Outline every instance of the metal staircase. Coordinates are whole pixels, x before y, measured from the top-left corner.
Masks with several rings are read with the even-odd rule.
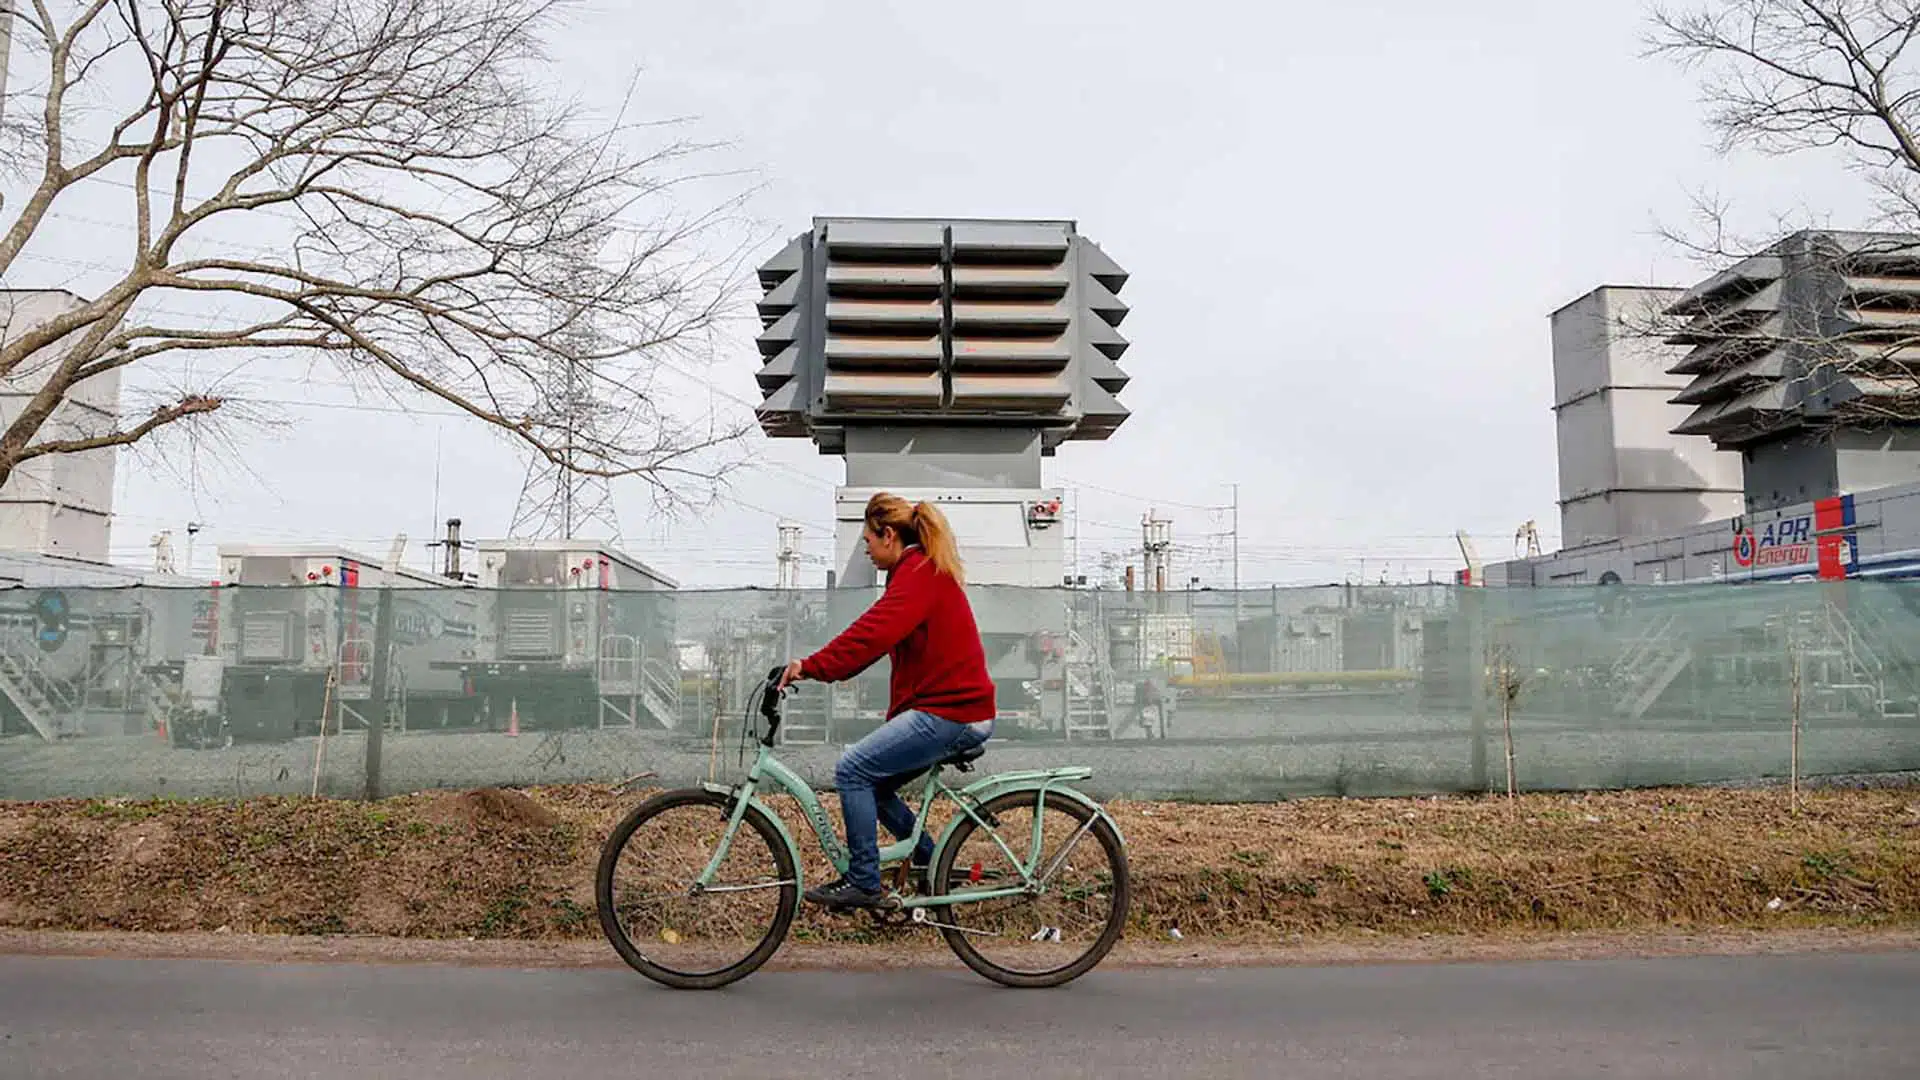
[[[1920,718],[1920,688],[1916,688],[1916,680],[1920,678],[1920,658],[1905,642],[1920,626],[1901,627],[1877,605],[1870,601],[1850,607],[1849,613],[1834,612],[1840,619],[1850,623],[1856,637],[1866,644],[1881,661],[1879,673],[1883,690],[1879,703],[1881,716],[1887,718],[1911,719]]]
[[[1065,696],[1063,728],[1066,739],[1111,739],[1116,737],[1116,695],[1112,668],[1102,660],[1104,651],[1095,648],[1076,631],[1070,630],[1067,635],[1067,652],[1062,674]]]
[[[659,659],[642,657],[638,639],[630,635],[608,635],[602,639],[597,667],[598,725],[603,728],[612,727],[676,729],[680,724],[681,695],[677,673]]]
[[[1627,649],[1609,666],[1612,683],[1621,691],[1615,707],[1616,715],[1624,719],[1637,721],[1644,716],[1694,660],[1692,646],[1676,630],[1676,617],[1672,615],[1655,616],[1643,632],[1628,642]]]
[[[1111,739],[1113,735],[1112,710],[1108,707],[1111,697],[1101,693],[1095,665],[1083,662],[1070,662],[1064,667],[1065,697],[1064,730],[1067,740],[1078,738]]]
[[[606,635],[601,639],[596,673],[597,723],[600,728],[617,727],[636,728],[640,726],[639,683],[639,660],[637,639],[627,635]]]
[[[680,682],[677,671],[655,658],[645,658],[641,665],[640,695],[642,704],[662,728],[672,730],[679,726],[682,705]]]
[[[172,739],[174,711],[184,698],[184,693],[158,680],[149,678],[145,685],[144,704],[149,730],[163,733]]]
[[[39,649],[13,635],[0,636],[0,693],[4,693],[26,721],[43,740],[52,741],[67,733],[68,722],[79,710],[80,703],[69,689],[47,674]]]
[[[1803,666],[1802,699],[1805,713],[1816,716],[1870,716],[1883,719],[1888,716],[1884,660],[1838,605],[1826,600],[1817,608],[1786,615],[1787,628]]]

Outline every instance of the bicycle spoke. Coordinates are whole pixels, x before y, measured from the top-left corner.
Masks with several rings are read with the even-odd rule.
[[[1071,839],[1038,876],[1039,883],[1043,889],[1052,883],[1062,866],[1073,850],[1093,827],[1098,818],[1090,817],[1075,833]]]
[[[796,882],[789,868],[782,868],[770,843],[745,822],[734,832],[716,868],[712,884],[696,889],[695,882],[713,861],[728,822],[725,803],[697,796],[662,806],[641,819],[620,848],[609,875],[609,907],[625,942],[643,961],[673,975],[696,978],[731,968],[760,947],[781,920],[783,907],[791,907]]]
[[[1043,981],[1109,948],[1124,917],[1124,899],[1116,885],[1117,837],[1102,830],[1098,816],[1063,797],[1050,798],[1038,808],[1032,794],[995,799],[993,807],[994,832],[978,827],[955,834],[957,843],[949,864],[947,892],[956,902],[932,913],[951,926],[950,943],[971,965],[1004,975]],[[992,877],[1002,888],[1032,881],[1030,891],[969,901],[967,892],[993,892]],[[1023,858],[1034,852],[1035,814],[1040,818],[1038,850],[1026,867],[1010,856],[1015,851]]]

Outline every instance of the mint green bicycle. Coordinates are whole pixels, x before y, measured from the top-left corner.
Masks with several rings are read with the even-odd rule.
[[[1129,907],[1128,863],[1121,831],[1101,805],[1069,785],[1092,775],[1084,766],[988,775],[956,790],[941,779],[944,767],[969,773],[984,747],[947,757],[926,771],[914,835],[880,849],[883,878],[891,874],[887,904],[869,913],[880,929],[937,929],[965,965],[988,979],[1012,987],[1054,987],[1077,978],[1101,962],[1122,934]],[[782,819],[758,797],[767,782],[796,800],[834,872],[844,873],[849,859],[828,815],[807,783],[777,759],[772,749],[781,721],[777,667],[756,691],[767,730],[758,734],[749,704],[741,735],[760,744],[743,782],[732,787],[710,783],[658,793],[635,808],[614,828],[603,849],[596,876],[596,905],[602,929],[622,959],[645,976],[675,989],[712,989],[752,974],[778,951],[797,913],[803,888],[801,851]],[[910,872],[909,859],[937,798],[957,808],[939,836],[924,881]],[[890,781],[898,791],[920,774],[909,774]]]

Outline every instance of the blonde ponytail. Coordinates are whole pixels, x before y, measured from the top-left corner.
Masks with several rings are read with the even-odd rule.
[[[935,505],[928,502],[910,504],[899,496],[883,492],[869,498],[865,514],[868,525],[877,534],[883,529],[892,528],[906,543],[918,545],[937,570],[952,577],[958,582],[964,583],[963,565],[951,527],[943,512]]]
[[[964,570],[952,530],[943,512],[935,505],[922,501],[913,507],[911,520],[913,531],[917,534],[921,548],[937,570],[954,578],[957,582],[964,583]]]

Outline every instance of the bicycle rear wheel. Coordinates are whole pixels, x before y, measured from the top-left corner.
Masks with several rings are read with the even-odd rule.
[[[623,960],[648,978],[677,989],[714,989],[747,976],[767,961],[781,944],[798,909],[798,878],[791,852],[765,814],[750,805],[707,889],[695,892],[692,884],[714,854],[729,818],[729,797],[699,788],[661,793],[639,805],[615,827],[604,846],[596,875],[596,905],[603,932]]]
[[[984,831],[970,818],[962,818],[941,854],[934,877],[941,895],[1016,885],[1023,877],[994,838],[994,832],[1020,862],[1030,858],[1035,814],[1041,817],[1041,847],[1031,872],[1037,880],[1052,870],[1039,894],[960,902],[933,910],[947,944],[969,968],[989,979],[1010,987],[1035,988],[1061,986],[1090,970],[1102,960],[1122,935],[1131,898],[1124,845],[1111,823],[1078,800],[1049,792],[1042,803],[1036,791],[1004,793],[982,805],[978,815],[994,825],[993,832]]]

